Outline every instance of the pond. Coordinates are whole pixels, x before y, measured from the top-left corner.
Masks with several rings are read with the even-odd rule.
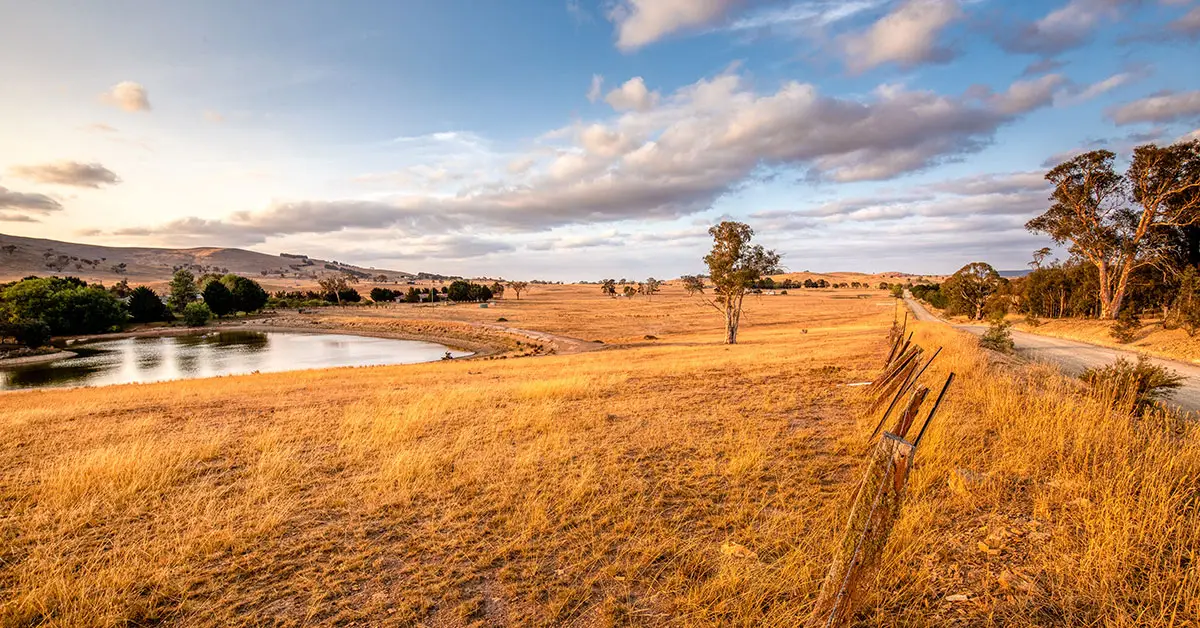
[[[229,331],[179,336],[128,338],[91,342],[68,347],[79,356],[51,362],[0,369],[0,390],[106,385],[197,378],[257,372],[272,372],[333,367],[420,363],[441,360],[448,351],[453,358],[471,355],[435,343],[333,334]]]

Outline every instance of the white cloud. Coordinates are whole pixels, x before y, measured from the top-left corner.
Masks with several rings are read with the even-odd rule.
[[[1115,74],[1095,83],[1082,87],[1071,88],[1056,99],[1056,105],[1063,106],[1075,105],[1092,99],[1142,78],[1147,73],[1140,71],[1128,71]]]
[[[521,175],[532,169],[537,162],[536,158],[530,157],[522,157],[511,161],[508,163],[507,168],[508,172],[515,175]]]
[[[1053,100],[1055,92],[1067,82],[1064,76],[1057,74],[1048,74],[1035,79],[1015,81],[1006,92],[992,97],[992,101],[998,112],[1011,115],[1025,112],[1049,103]]]
[[[62,206],[59,202],[44,194],[28,193],[23,193],[8,189],[0,186],[0,209],[38,212],[43,213],[61,210]],[[25,218],[16,218],[21,214],[5,214],[11,217],[3,220],[27,222]]]
[[[642,77],[634,77],[626,82],[620,87],[609,92],[604,100],[615,109],[619,111],[629,110],[644,111],[649,109],[657,103],[660,97],[659,92],[652,92],[648,90]]]
[[[1200,6],[1194,7],[1185,14],[1170,24],[1170,29],[1188,38],[1196,39],[1200,34]]]
[[[1200,90],[1187,92],[1164,92],[1109,109],[1106,114],[1115,124],[1122,125],[1143,122],[1165,123],[1200,118]]]
[[[151,107],[146,89],[138,83],[130,81],[125,81],[115,85],[101,96],[103,101],[129,112],[149,111]]]
[[[98,163],[82,163],[70,161],[62,161],[46,164],[10,167],[9,172],[12,176],[45,184],[52,184],[91,188],[98,188],[104,185],[114,185],[121,182],[115,173]]]
[[[1141,0],[1071,0],[1066,4],[1035,21],[997,30],[996,37],[999,43],[1010,52],[1054,55],[1087,42],[1093,30],[1103,21],[1118,19],[1125,4],[1137,4]]]
[[[363,199],[284,201],[257,211],[240,211],[223,220],[186,219],[158,227],[123,231],[123,235],[206,234],[261,239],[299,233],[331,233],[349,229],[385,229],[414,234],[450,234],[482,229],[505,232],[536,232],[573,225],[592,225],[625,220],[667,220],[708,210],[717,199],[741,186],[763,168],[790,169],[814,178],[840,182],[887,179],[961,158],[986,146],[997,129],[1025,112],[1048,104],[1061,77],[1053,76],[1016,84],[1001,94],[971,93],[956,97],[886,85],[867,98],[840,98],[824,95],[812,84],[787,82],[774,92],[757,93],[737,74],[725,74],[681,88],[648,110],[631,109],[608,120],[583,123],[544,135],[542,141],[560,145],[544,172],[532,172],[515,179],[505,166],[515,163],[513,155],[499,156],[494,169],[503,178],[484,183],[475,182],[436,194],[398,193]],[[519,158],[522,173],[545,157],[549,144]],[[427,142],[462,141],[458,134],[434,135],[442,140],[409,140],[419,146]],[[426,176],[451,176],[436,168]]]
[[[617,26],[617,47],[626,51],[632,51],[654,42],[674,32],[709,25],[725,15],[731,7],[740,4],[740,0],[617,0],[608,13],[608,18]]]
[[[588,100],[593,103],[597,102],[602,95],[602,90],[604,81],[604,77],[599,74],[593,74],[587,96]]]
[[[847,65],[853,72],[861,72],[886,63],[895,63],[903,67],[912,67],[923,63],[947,61],[953,56],[953,52],[938,45],[938,36],[945,27],[961,17],[962,13],[957,0],[909,0],[882,18],[863,33],[845,36],[841,42]]]
[[[887,0],[814,0],[807,2],[799,2],[785,6],[776,6],[739,18],[728,25],[727,29],[731,31],[760,31],[764,30],[781,31],[789,34],[812,35],[820,34],[822,29],[884,4]]]

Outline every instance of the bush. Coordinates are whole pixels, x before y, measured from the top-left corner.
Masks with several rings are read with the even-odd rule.
[[[1139,355],[1135,363],[1122,358],[1108,366],[1096,369],[1088,369],[1081,375],[1081,379],[1093,387],[1097,393],[1111,395],[1115,403],[1132,403],[1133,411],[1138,412],[1153,404],[1160,402],[1173,390],[1179,388],[1186,379],[1169,369],[1150,363],[1145,355]]]
[[[199,302],[193,302],[184,307],[183,316],[185,323],[189,326],[198,327],[206,325],[212,316],[212,312],[207,304]]]
[[[476,284],[461,280],[456,280],[450,284],[447,290],[447,296],[449,300],[457,302],[476,301],[487,301],[493,298],[493,293],[491,289],[484,285]]]
[[[208,307],[211,312],[219,318],[233,311],[234,305],[234,297],[228,288],[220,281],[210,281],[205,287],[202,293],[204,302]]]
[[[69,335],[99,333],[108,331],[123,324],[127,319],[122,303],[111,293],[102,287],[90,286],[75,278],[41,278],[31,277],[7,286],[0,293],[0,320],[19,321],[40,320],[48,325],[53,335]]]
[[[132,320],[138,323],[145,323],[169,320],[170,314],[166,305],[152,289],[144,286],[139,286],[130,292],[126,307]]]
[[[233,297],[233,311],[238,311],[250,313],[260,310],[267,304],[269,296],[263,288],[256,282],[247,278],[232,274],[227,274],[220,279]]]
[[[994,318],[986,331],[980,338],[980,345],[985,348],[1003,353],[1011,353],[1015,347],[1010,328],[1013,324],[1001,318]]]
[[[375,287],[370,292],[370,296],[371,300],[378,303],[381,302],[391,302],[400,296],[400,293],[386,288]]]
[[[1120,343],[1125,344],[1132,342],[1136,339],[1136,335],[1142,326],[1139,318],[1131,309],[1125,309],[1120,313],[1110,329],[1110,335]]]
[[[40,320],[23,320],[0,324],[0,338],[13,338],[17,343],[30,348],[38,348],[49,343],[52,335],[50,327]]]

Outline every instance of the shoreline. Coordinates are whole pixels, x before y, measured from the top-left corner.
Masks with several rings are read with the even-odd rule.
[[[59,360],[75,357],[79,354],[69,351],[61,350],[54,353],[20,357],[0,359],[0,368],[30,365],[56,361]]]

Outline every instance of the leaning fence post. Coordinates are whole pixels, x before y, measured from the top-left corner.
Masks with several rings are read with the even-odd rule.
[[[836,550],[828,573],[806,624],[806,628],[832,628],[846,625],[853,614],[862,583],[870,581],[894,523],[900,512],[901,504],[914,449],[911,443],[889,432],[885,432],[874,449],[841,541]]]

